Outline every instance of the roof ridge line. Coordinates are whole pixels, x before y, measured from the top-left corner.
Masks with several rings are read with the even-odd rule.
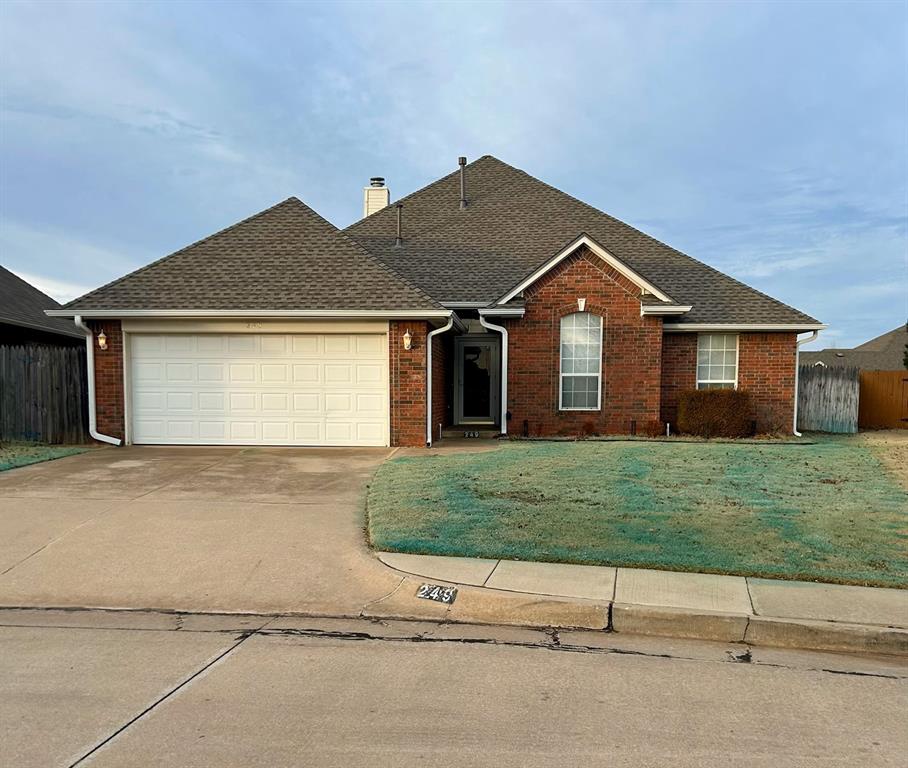
[[[721,277],[729,280],[765,298],[778,305],[810,319],[816,321],[816,319],[797,309],[723,272],[700,260],[685,253],[637,228],[550,184],[519,168],[493,157],[498,162],[542,185],[566,197],[588,209],[634,231],[638,234],[665,248],[669,249],[680,256],[702,266]]]
[[[302,203],[297,197],[291,196],[241,220],[186,245],[149,263],[98,287],[64,304],[60,308],[67,308],[73,303],[89,298],[100,291],[110,287],[147,270],[170,258],[180,254],[188,249],[206,242],[239,226],[257,218],[292,200]]]

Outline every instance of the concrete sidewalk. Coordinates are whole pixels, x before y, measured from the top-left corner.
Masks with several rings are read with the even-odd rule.
[[[772,646],[908,655],[908,590],[887,589],[667,571],[417,555],[380,552],[381,562],[405,575],[396,591],[365,608],[362,615],[447,619],[452,621],[609,629],[616,632],[674,636]],[[461,588],[452,606],[417,599],[415,592],[424,580]]]

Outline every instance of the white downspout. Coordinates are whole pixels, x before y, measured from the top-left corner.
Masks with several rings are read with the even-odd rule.
[[[431,447],[433,440],[433,433],[432,422],[433,418],[432,405],[432,368],[433,340],[435,336],[443,333],[451,329],[454,324],[454,313],[452,312],[447,321],[446,325],[438,328],[432,331],[427,334],[427,350],[426,375],[427,381],[426,404],[426,441],[427,447]]]
[[[88,389],[89,431],[91,437],[96,440],[118,446],[122,443],[121,439],[102,434],[97,431],[95,391],[94,350],[94,333],[82,320],[81,315],[74,316],[74,323],[86,334],[86,353]]]
[[[482,326],[490,330],[499,332],[502,338],[501,347],[501,363],[500,367],[501,385],[501,400],[500,431],[501,435],[507,435],[507,393],[508,371],[508,333],[505,327],[487,322],[481,311],[479,313],[479,319]]]
[[[818,338],[819,330],[814,330],[810,336],[804,339],[797,340],[796,345],[796,359],[794,387],[794,406],[793,429],[793,434],[798,437],[802,437],[802,433],[798,431],[798,408],[799,394],[798,390],[799,384],[799,362],[800,346],[805,343],[812,342]]]

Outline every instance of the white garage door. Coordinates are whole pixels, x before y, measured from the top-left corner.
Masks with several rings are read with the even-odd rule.
[[[253,444],[333,446],[354,445],[382,446],[388,444],[388,403],[387,336],[383,334],[172,334],[130,334],[129,340],[132,442],[148,444]]]

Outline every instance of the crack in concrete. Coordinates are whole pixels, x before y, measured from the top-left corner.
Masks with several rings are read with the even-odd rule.
[[[469,637],[435,637],[430,633],[415,633],[411,635],[386,635],[347,630],[327,630],[316,628],[275,628],[259,630],[258,634],[263,637],[274,636],[345,640],[357,642],[368,641],[410,643],[447,643],[465,645],[480,645],[501,646],[584,654],[623,655],[704,663],[746,663],[756,666],[796,671],[818,672],[898,680],[908,677],[894,674],[829,669],[822,667],[801,667],[770,662],[764,662],[754,659],[749,646],[741,654],[729,650],[727,659],[706,659],[678,654],[653,652],[620,648],[611,648],[581,644],[562,643],[558,629],[552,629],[544,633],[551,639],[549,643]]]

